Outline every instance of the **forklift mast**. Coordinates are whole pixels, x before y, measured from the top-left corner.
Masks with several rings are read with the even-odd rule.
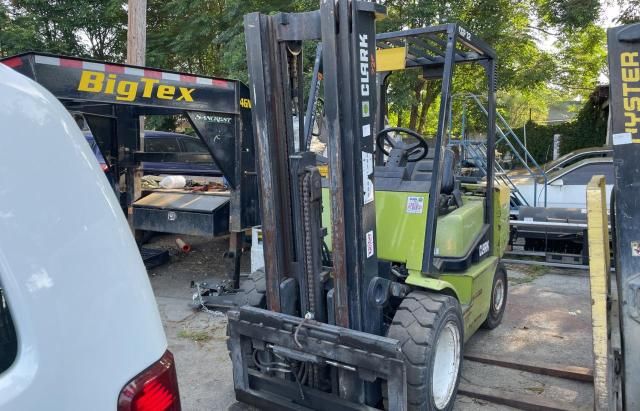
[[[640,23],[609,29],[608,36],[610,91],[610,133],[614,154],[615,183],[612,195],[611,220],[615,254],[619,309],[622,349],[621,356],[623,389],[624,409],[631,410],[640,409],[640,351],[637,346],[640,336],[640,196],[638,160],[640,156],[640,107],[637,103],[640,98]]]
[[[313,12],[269,15],[254,13],[245,16],[245,31],[257,164],[265,263],[267,310],[245,306],[229,313],[230,350],[234,369],[234,385],[238,399],[266,409],[298,409],[304,407],[336,410],[359,409],[364,404],[376,405],[381,402],[380,380],[387,381],[387,397],[392,410],[406,410],[406,381],[404,365],[397,340],[382,337],[382,309],[369,289],[379,274],[375,242],[374,171],[374,137],[377,129],[375,20],[384,14],[384,8],[374,2],[340,0],[321,3],[320,9]],[[329,137],[328,146],[329,186],[331,210],[332,268],[324,267],[321,255],[325,233],[322,227],[322,182],[317,166],[316,154],[307,150],[310,125],[318,90],[320,65],[322,69],[325,120]],[[303,44],[317,42],[314,83],[309,104],[305,104],[303,68]],[[274,361],[284,361],[279,369],[295,379],[275,378],[267,367]],[[295,364],[279,359],[284,357],[300,361]]]
[[[319,11],[306,13],[269,16],[256,13],[245,16],[245,23],[249,75],[252,86],[252,100],[263,224],[265,266],[267,282],[267,303],[270,310],[294,314],[298,308],[292,304],[291,292],[284,283],[298,286],[300,314],[326,321],[326,310],[311,288],[321,269],[319,256],[309,250],[321,250],[322,237],[314,234],[320,231],[320,178],[314,170],[316,155],[302,150],[308,147],[304,124],[305,110],[302,47],[304,41],[321,40],[324,107],[328,132],[329,182],[331,197],[333,264],[334,285],[329,308],[336,325],[376,334],[381,333],[382,311],[365,298],[369,284],[377,274],[373,172],[374,135],[379,126],[376,118],[375,18],[385,12],[377,3],[340,1],[323,3]],[[300,212],[308,194],[301,189],[309,178],[313,184],[311,199],[319,204],[313,215]],[[295,118],[300,123],[296,133],[292,123]],[[312,230],[307,229],[310,224],[317,226]]]

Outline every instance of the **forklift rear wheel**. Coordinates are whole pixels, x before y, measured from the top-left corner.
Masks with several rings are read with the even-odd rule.
[[[456,394],[459,385],[463,342],[463,321],[459,302],[450,296],[418,291],[414,291],[403,300],[395,314],[387,336],[399,340],[404,354],[406,369],[408,410],[451,410],[454,406]]]
[[[508,287],[508,282],[506,269],[502,263],[499,263],[496,270],[493,281],[491,295],[491,302],[489,311],[486,321],[482,324],[482,328],[491,330],[497,327],[502,321],[507,303]]]

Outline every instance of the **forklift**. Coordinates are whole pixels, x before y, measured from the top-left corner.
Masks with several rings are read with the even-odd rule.
[[[453,72],[457,64],[476,64],[481,68],[487,85],[487,163],[494,164],[496,52],[462,26],[451,24],[375,35],[376,20],[384,18],[385,8],[375,2],[340,0],[321,3],[319,10],[304,13],[250,14],[244,17],[263,238],[266,307],[243,306],[229,311],[228,340],[237,399],[265,410],[452,410],[460,377],[464,343],[481,327],[491,329],[499,326],[506,306],[507,288],[506,270],[500,261],[508,242],[509,189],[495,185],[491,167],[485,184],[461,184],[455,176],[456,156],[447,146]],[[426,79],[443,82],[436,139],[429,140],[414,130],[384,126],[389,75],[399,70],[412,70]],[[316,43],[321,50],[323,104],[328,146],[328,178],[321,177],[316,153],[309,151],[304,118],[304,47]]]
[[[640,352],[637,345],[640,340],[640,227],[639,202],[640,196],[638,159],[640,155],[640,107],[635,103],[640,97],[640,23],[608,28],[607,35],[609,77],[610,81],[608,138],[613,145],[614,187],[611,194],[608,213],[604,184],[612,184],[601,176],[594,176],[587,189],[587,203],[592,311],[594,371],[594,410],[640,410]]]

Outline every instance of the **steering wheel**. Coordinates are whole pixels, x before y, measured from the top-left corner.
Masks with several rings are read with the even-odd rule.
[[[378,149],[382,151],[385,155],[390,156],[390,151],[385,150],[385,145],[389,145],[394,149],[396,148],[406,150],[407,162],[416,162],[422,160],[427,156],[429,149],[426,139],[420,134],[410,129],[399,127],[389,127],[379,132],[376,137],[376,142]],[[393,132],[407,134],[419,142],[414,145],[409,145],[393,140],[388,134]]]

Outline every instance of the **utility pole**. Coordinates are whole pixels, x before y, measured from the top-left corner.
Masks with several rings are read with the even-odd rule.
[[[145,63],[146,39],[146,14],[147,0],[128,0],[128,21],[127,44],[127,64],[143,66]]]
[[[146,40],[146,18],[147,0],[128,0],[128,19],[127,42],[127,56],[126,63],[132,65],[145,66]],[[141,185],[142,171],[138,166],[134,168],[128,168],[126,179],[127,195],[131,198],[129,204],[133,204],[141,195]],[[141,116],[139,123],[140,136],[139,137],[139,150],[142,150],[144,146],[144,117]],[[132,206],[128,211],[129,221],[132,227]]]

